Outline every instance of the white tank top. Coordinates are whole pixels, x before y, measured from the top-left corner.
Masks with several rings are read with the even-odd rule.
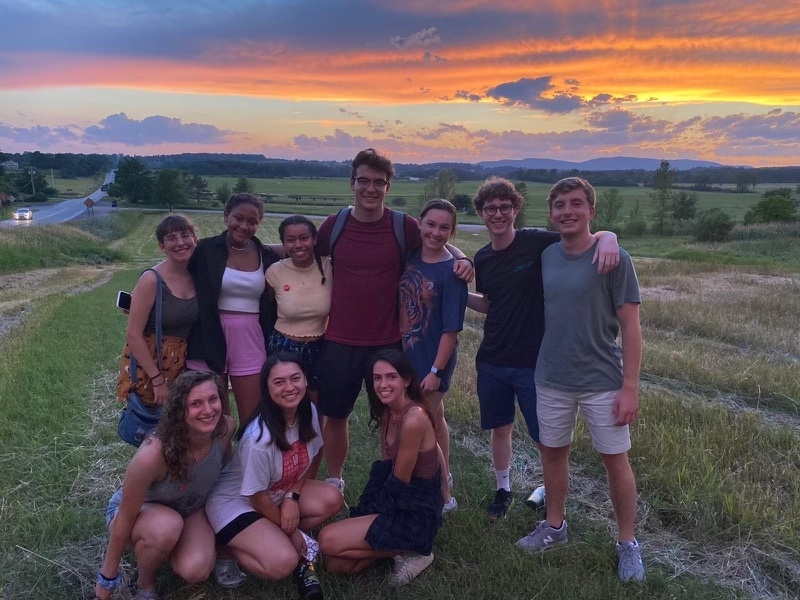
[[[226,267],[223,275],[218,305],[219,310],[233,311],[256,314],[260,312],[260,298],[265,289],[265,281],[263,272],[261,268],[253,272],[241,271]]]

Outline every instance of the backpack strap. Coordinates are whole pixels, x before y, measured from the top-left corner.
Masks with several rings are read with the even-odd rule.
[[[336,216],[331,230],[329,242],[329,248],[331,263],[333,267],[334,257],[334,248],[341,235],[351,211],[351,207],[346,207],[339,210]]]
[[[393,232],[400,254],[400,270],[402,274],[405,263],[407,245],[406,241],[405,218],[405,214],[390,208]],[[349,206],[340,210],[336,216],[330,233],[329,246],[331,264],[333,267],[334,261],[334,248],[343,231],[352,210]]]

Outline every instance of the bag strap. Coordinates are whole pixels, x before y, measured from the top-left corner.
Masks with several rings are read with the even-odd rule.
[[[156,270],[152,269],[147,269],[143,272],[152,271],[156,278],[157,282],[155,304],[155,324],[156,346],[156,364],[159,366],[160,362],[162,339],[162,289],[163,279]],[[130,374],[131,382],[137,381],[137,363],[133,353],[131,350],[130,365]]]
[[[390,209],[393,233],[397,244],[400,255],[400,272],[403,273],[406,257],[406,243],[405,216],[402,212]],[[332,267],[335,263],[334,258],[334,248],[342,233],[352,209],[347,207],[342,209],[337,213],[331,230],[329,242],[329,251]]]

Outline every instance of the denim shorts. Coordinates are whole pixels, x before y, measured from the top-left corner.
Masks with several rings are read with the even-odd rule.
[[[109,503],[105,511],[105,516],[106,526],[108,527],[115,516],[118,514],[121,502],[122,496],[122,488],[120,488],[110,497]]]
[[[539,428],[536,409],[537,398],[534,377],[534,368],[503,367],[476,361],[477,379],[477,392],[479,401],[481,428],[487,430],[509,425],[515,421],[515,399],[519,405],[530,435],[535,442],[539,442]]]

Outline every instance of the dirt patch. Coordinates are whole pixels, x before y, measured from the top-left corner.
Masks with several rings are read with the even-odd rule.
[[[800,288],[800,279],[787,276],[776,276],[746,273],[717,273],[713,274],[682,276],[670,276],[668,284],[653,286],[641,287],[641,295],[644,300],[651,299],[662,301],[672,301],[680,299],[695,298],[699,295],[709,298],[724,296],[750,297],[765,294],[765,288],[779,288],[794,286]]]

